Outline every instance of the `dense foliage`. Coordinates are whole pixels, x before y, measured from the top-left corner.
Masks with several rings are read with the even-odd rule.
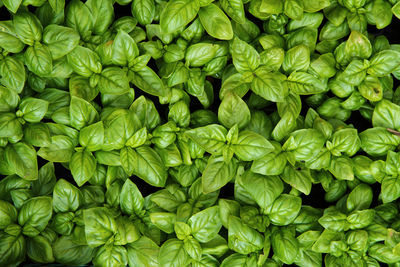
[[[60,263],[66,265],[125,266],[262,267],[295,264],[299,266],[378,266],[385,263],[393,267],[400,266],[400,144],[400,90],[394,87],[400,77],[400,45],[391,44],[381,31],[400,15],[400,0],[151,0],[71,0],[0,0],[0,117],[0,266],[16,266],[22,263]],[[118,14],[117,10],[128,9],[129,15]]]

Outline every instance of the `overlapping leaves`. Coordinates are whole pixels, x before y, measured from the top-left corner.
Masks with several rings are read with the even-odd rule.
[[[400,18],[400,5],[396,0],[344,1],[278,0],[104,0],[72,1],[56,0],[40,1],[2,0],[0,7],[10,17],[0,22],[0,220],[0,265],[16,266],[28,260],[41,264],[57,262],[65,265],[128,266],[281,266],[286,263],[301,266],[377,266],[381,264],[398,265],[400,261],[400,232],[398,200],[400,196],[400,123],[400,91],[395,87],[400,76],[400,47],[381,35],[368,33],[368,24],[379,30],[389,26],[394,16]],[[323,190],[319,197],[314,194],[316,188]],[[126,9],[130,13],[123,17],[119,12]],[[359,120],[365,121],[361,130]]]

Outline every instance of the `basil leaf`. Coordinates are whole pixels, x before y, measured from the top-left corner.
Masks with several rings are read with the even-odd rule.
[[[229,19],[221,9],[216,5],[211,3],[205,6],[201,7],[198,13],[201,22],[204,28],[209,35],[217,39],[224,40],[229,40],[233,38],[233,32],[232,25]]]
[[[160,16],[160,25],[162,30],[167,33],[172,33],[185,26],[189,23],[195,18],[200,7],[198,1],[182,0],[169,1],[165,8],[162,12]]]

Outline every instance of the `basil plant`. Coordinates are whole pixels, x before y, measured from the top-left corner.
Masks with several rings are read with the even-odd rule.
[[[400,13],[400,0],[30,0],[0,0],[0,266],[15,266],[60,264],[64,266],[135,267],[279,267],[287,265],[320,267],[400,266],[400,50],[397,35]]]

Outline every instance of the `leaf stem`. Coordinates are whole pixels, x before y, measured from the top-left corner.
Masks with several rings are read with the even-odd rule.
[[[388,129],[386,130],[393,134],[398,135],[396,136],[400,136],[400,132],[389,128],[385,128]]]

